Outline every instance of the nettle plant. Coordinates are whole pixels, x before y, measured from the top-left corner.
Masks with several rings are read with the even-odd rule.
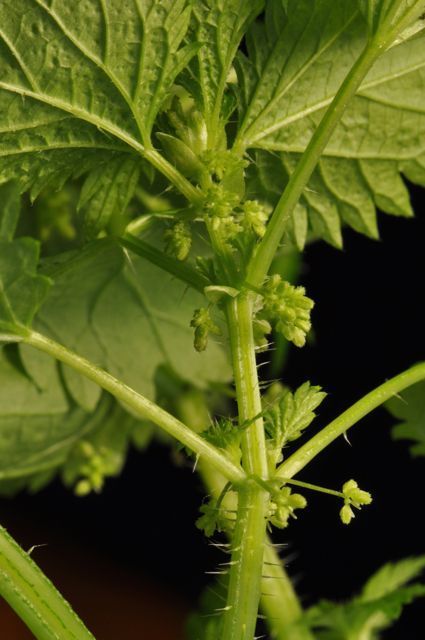
[[[398,616],[403,605],[425,593],[425,586],[412,582],[425,566],[424,556],[384,566],[352,601],[340,604],[322,602],[304,612],[269,536],[301,513],[312,490],[331,494],[338,502],[343,526],[373,499],[353,478],[343,478],[339,491],[303,482],[298,475],[310,461],[368,413],[388,400],[402,422],[395,435],[415,440],[415,453],[424,453],[423,399],[425,364],[416,365],[373,390],[308,440],[305,433],[326,393],[307,381],[297,389],[259,383],[256,355],[276,343],[283,352],[287,341],[302,349],[310,331],[313,302],[290,275],[306,243],[322,239],[341,248],[343,225],[376,239],[376,207],[391,215],[413,215],[403,178],[425,186],[425,0],[2,0],[0,10],[0,437],[1,491],[39,490],[58,474],[79,495],[101,490],[106,477],[120,473],[130,442],[141,448],[160,430],[195,464],[206,485],[197,526],[227,553],[217,585],[224,599],[210,605],[211,616],[193,616],[189,631],[193,639],[251,640],[256,636],[259,605],[271,638],[372,640]],[[93,637],[24,550],[0,529],[0,592],[39,639],[83,640]],[[406,405],[393,397],[411,385]]]

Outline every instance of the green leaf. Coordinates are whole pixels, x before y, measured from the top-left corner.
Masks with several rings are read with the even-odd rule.
[[[191,38],[201,46],[191,66],[190,86],[198,103],[199,107],[205,118],[209,138],[217,137],[220,133],[217,129],[222,111],[224,94],[230,70],[241,40],[248,26],[260,12],[264,4],[264,0],[252,0],[248,2],[244,0],[199,0],[194,4],[191,28]]]
[[[322,601],[307,612],[306,620],[312,628],[318,630],[318,637],[322,640],[377,640],[380,636],[379,632],[386,628],[399,618],[404,606],[419,597],[425,597],[425,585],[418,584],[408,585],[411,580],[417,577],[425,567],[425,556],[415,558],[409,558],[398,562],[385,565],[368,580],[359,596],[344,604],[337,604],[327,601]]]
[[[39,473],[56,469],[63,464],[78,440],[103,424],[111,409],[111,401],[105,397],[91,416],[74,403],[67,412],[42,414],[30,413],[32,406],[21,407],[20,412],[16,411],[15,415],[4,415],[2,410],[0,417],[0,477],[2,491],[6,486],[3,481],[15,480],[14,487],[18,488],[32,482]]]
[[[405,585],[420,575],[425,568],[425,556],[407,558],[395,563],[389,563],[380,568],[365,584],[359,597],[359,600],[366,602],[380,598],[396,590]]]
[[[378,236],[375,207],[391,215],[412,216],[408,193],[399,172],[418,183],[425,184],[424,158],[425,136],[424,84],[425,80],[425,33],[420,33],[391,48],[377,61],[365,79],[356,97],[352,100],[328,145],[294,215],[293,229],[304,229],[307,214],[311,235],[322,237],[335,246],[342,246],[341,223],[345,223],[360,232],[374,238]],[[240,125],[236,145],[242,147],[261,148],[275,153],[264,161],[260,153],[256,158],[258,172],[250,189],[261,196],[261,183],[269,183],[266,200],[273,206],[284,188],[290,175],[347,72],[361,52],[367,37],[365,25],[354,4],[340,0],[302,0],[296,3],[289,2],[287,15],[277,0],[268,3],[265,25],[255,24],[248,38],[248,56],[239,55],[238,68],[240,79]],[[273,175],[263,178],[267,165],[273,165]],[[306,233],[299,233],[298,245],[302,246]]]
[[[0,240],[12,241],[19,218],[21,205],[19,190],[15,182],[10,182],[0,186],[0,201],[1,205],[0,216]]]
[[[202,304],[203,296],[192,290],[143,259],[125,254],[115,242],[106,240],[97,242],[56,265],[52,263],[49,274],[53,276],[55,283],[38,319],[40,330],[105,368],[144,395],[155,398],[154,375],[159,365],[167,364],[182,377],[199,386],[205,385],[211,381],[221,381],[230,378],[230,369],[222,348],[212,341],[205,355],[196,353],[192,346],[193,336],[190,323],[194,308]],[[99,388],[64,366],[64,376],[68,389],[75,401],[89,410],[97,403]]]
[[[141,2],[114,0],[99,3],[95,0],[55,3],[44,0],[3,0],[0,10],[0,66],[2,70],[0,85],[0,183],[18,177],[23,188],[31,187],[34,198],[46,184],[60,186],[71,176],[78,176],[111,159],[115,162],[117,152],[125,152],[135,158],[148,146],[154,121],[170,91],[176,77],[195,52],[193,45],[181,46],[190,21],[190,2],[186,0],[145,0]]]
[[[376,640],[381,637],[378,632],[388,627],[400,617],[404,606],[411,603],[419,597],[425,597],[425,585],[414,585],[402,588],[379,599],[369,602],[361,603],[354,601],[344,605],[340,605],[324,601],[309,611],[310,624],[313,629],[318,630],[317,637],[321,640]]]
[[[99,232],[107,226],[113,216],[119,217],[123,215],[136,189],[140,171],[140,163],[137,158],[122,154],[111,160],[94,168],[88,175],[82,188],[78,206],[83,215],[85,234],[87,238],[95,238]]]
[[[314,386],[306,382],[293,393],[289,391],[283,393],[280,399],[267,411],[265,416],[267,433],[276,441],[276,446],[281,449],[285,444],[298,438],[302,435],[302,431],[308,427],[316,416],[315,410],[325,398],[327,394],[321,390],[321,386]]]
[[[407,26],[418,18],[425,9],[425,4],[424,0],[358,0],[361,9],[367,20],[369,28],[372,34],[376,34],[381,32],[385,33],[398,28],[400,24]]]
[[[401,397],[395,397],[386,403],[386,407],[394,417],[401,421],[392,429],[392,435],[395,440],[409,440],[413,441],[410,450],[413,456],[425,456],[425,383],[421,382],[412,386],[404,391]]]
[[[0,239],[0,334],[6,335],[19,336],[25,335],[32,322],[35,315],[46,297],[50,284],[49,279],[37,274],[37,266],[39,258],[39,243],[29,238],[22,238],[11,242]]]

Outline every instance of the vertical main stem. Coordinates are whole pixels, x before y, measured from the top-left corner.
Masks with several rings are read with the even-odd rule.
[[[266,519],[268,503],[268,494],[260,487],[253,485],[239,490],[237,516],[233,535],[227,604],[224,617],[222,640],[253,640],[255,632],[261,589],[261,583],[266,532]],[[261,401],[255,356],[255,347],[252,325],[252,303],[250,294],[241,294],[227,303],[227,317],[230,339],[240,424],[253,419],[261,413]],[[254,474],[267,479],[268,469],[263,421],[260,416],[244,432],[242,438],[242,455],[243,467],[247,474]]]

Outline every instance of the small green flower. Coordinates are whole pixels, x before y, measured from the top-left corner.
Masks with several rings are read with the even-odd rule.
[[[307,334],[311,328],[311,321],[310,317],[311,311],[314,306],[314,302],[306,296],[304,287],[291,285],[289,282],[282,280],[280,275],[276,274],[271,276],[265,286],[263,297],[263,311],[272,319],[276,321],[276,329],[284,335],[286,339],[294,343],[296,346],[301,347],[305,345]]]
[[[266,208],[259,202],[255,200],[246,200],[242,206],[242,215],[243,213],[242,223],[245,228],[253,231],[257,236],[261,238],[264,236],[266,229],[266,224],[269,217],[269,214]]]
[[[188,223],[184,221],[178,221],[164,232],[164,239],[166,243],[166,253],[176,258],[181,261],[183,261],[188,257],[192,243],[192,236],[190,227]]]
[[[269,521],[275,526],[282,529],[288,525],[289,518],[292,517],[296,518],[294,511],[297,509],[304,509],[307,505],[307,500],[300,494],[293,493],[289,487],[283,487],[281,490],[273,494],[270,504]]]
[[[340,516],[341,520],[344,524],[348,525],[355,516],[354,512],[349,504],[344,504],[340,511]]]
[[[201,516],[196,520],[195,525],[197,528],[204,532],[207,537],[211,537],[216,531],[221,532],[227,528],[228,524],[226,517],[224,515],[222,510],[215,499],[211,499],[210,501],[201,505],[200,510]]]
[[[351,479],[344,484],[342,488],[342,492],[344,496],[344,505],[340,511],[340,518],[344,524],[349,524],[355,516],[352,506],[358,509],[365,505],[369,505],[372,501],[372,497],[370,493],[359,488],[358,484],[355,480]]]
[[[194,347],[199,353],[207,348],[209,332],[219,336],[221,332],[219,328],[213,321],[208,308],[200,308],[195,310],[190,325],[191,327],[195,328],[194,343]]]

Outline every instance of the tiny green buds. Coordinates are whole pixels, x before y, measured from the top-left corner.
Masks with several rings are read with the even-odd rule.
[[[245,228],[251,230],[260,238],[264,236],[266,229],[266,225],[269,215],[268,210],[259,202],[255,200],[247,200],[242,204],[243,220],[243,224]]]
[[[233,524],[233,520],[226,514],[230,513],[222,507],[222,500],[230,488],[227,484],[218,498],[218,499],[211,498],[211,500],[202,504],[200,508],[200,512],[202,515],[196,520],[195,525],[196,527],[204,532],[207,537],[211,537],[216,531],[222,532],[230,528]]]
[[[349,504],[344,504],[340,511],[340,516],[341,520],[344,524],[348,525],[355,516],[354,512]]]
[[[195,310],[190,325],[191,327],[195,328],[194,345],[195,349],[199,352],[203,351],[207,348],[209,332],[219,336],[221,332],[219,328],[213,321],[208,308],[200,308]]]
[[[311,327],[310,313],[314,305],[313,301],[305,295],[305,291],[304,287],[291,285],[289,282],[283,281],[280,275],[276,274],[270,277],[266,283],[263,295],[263,311],[272,319],[276,320],[276,329],[284,335],[286,339],[292,342],[299,347],[305,346],[306,336]]]
[[[189,224],[184,221],[178,221],[164,232],[164,239],[166,243],[166,252],[170,255],[183,262],[188,257],[192,242],[192,236]]]
[[[235,463],[239,464],[242,455],[241,448],[241,439],[242,431],[229,419],[223,418],[212,423],[208,430],[202,432],[202,434],[208,442],[226,451],[228,455]]]
[[[207,192],[204,205],[204,211],[207,218],[210,221],[212,229],[216,232],[220,233],[224,240],[229,241],[233,239],[243,229],[237,216],[234,211],[239,202],[239,197],[234,193],[225,189],[220,184],[214,184]]]
[[[270,504],[269,521],[275,526],[282,529],[288,525],[289,518],[292,517],[296,518],[294,511],[297,509],[304,509],[307,505],[307,500],[300,494],[293,493],[289,487],[283,487],[281,490],[273,494]]]
[[[352,506],[358,509],[365,505],[369,505],[372,501],[372,497],[370,493],[359,488],[357,483],[355,480],[351,479],[344,484],[342,490],[344,497],[344,505],[340,511],[340,516],[341,520],[344,524],[348,525],[355,516]]]
[[[272,328],[269,322],[265,319],[261,319],[255,318],[253,321],[253,329],[255,345],[258,352],[264,351],[267,349],[269,342],[267,335],[271,333]]]

